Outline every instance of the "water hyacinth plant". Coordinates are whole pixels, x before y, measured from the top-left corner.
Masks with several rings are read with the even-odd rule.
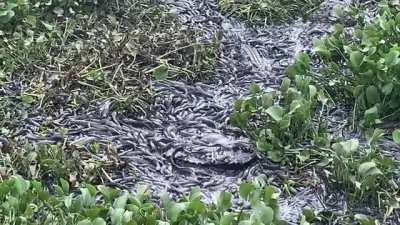
[[[59,185],[54,186],[54,193],[49,192],[47,188],[40,182],[26,180],[19,176],[14,176],[0,182],[0,223],[6,225],[20,225],[24,224],[29,225],[39,224],[76,225],[164,225],[197,224],[231,225],[236,224],[269,225],[281,225],[285,224],[280,218],[277,202],[279,193],[275,187],[269,186],[260,178],[240,184],[240,196],[243,202],[247,202],[251,207],[247,209],[232,209],[232,194],[228,192],[222,192],[216,195],[214,203],[205,203],[202,199],[202,194],[198,189],[194,189],[191,193],[177,201],[170,199],[167,193],[161,196],[162,207],[157,206],[155,202],[151,200],[151,190],[145,186],[140,186],[136,192],[128,192],[104,186],[94,186],[87,184],[74,191],[67,181],[61,179]]]

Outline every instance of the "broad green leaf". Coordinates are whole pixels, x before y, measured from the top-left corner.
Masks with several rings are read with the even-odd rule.
[[[369,109],[364,112],[364,122],[363,120],[364,126],[370,126],[382,122],[379,119],[379,112],[377,107],[375,106]]]
[[[396,129],[393,133],[393,134],[392,137],[393,135],[393,140],[398,144],[400,144],[400,129]]]
[[[69,184],[66,180],[65,180],[61,178],[60,180],[61,186],[63,190],[64,194],[68,194],[69,192],[69,187],[70,189]]]
[[[228,214],[224,214],[221,218],[220,221],[220,225],[231,225],[234,219],[234,215],[231,213],[226,213]]]
[[[12,10],[6,10],[4,11],[0,11],[0,24],[5,24],[11,21],[11,19],[15,16],[15,12]]]
[[[265,108],[271,107],[274,103],[275,94],[274,92],[271,92],[264,94],[261,99],[262,101],[262,106]]]
[[[80,188],[81,194],[80,198],[82,206],[87,207],[89,207],[93,205],[95,201],[95,200],[90,193],[89,189],[87,188]]]
[[[316,41],[314,45],[314,51],[320,56],[324,58],[331,58],[331,53],[329,49],[326,45],[325,43],[325,39],[321,39],[321,40]]]
[[[393,83],[389,83],[385,85],[382,87],[382,93],[385,95],[390,95],[392,92],[394,87]]]
[[[400,60],[399,55],[400,57],[400,51],[396,49],[392,48],[388,54],[386,55],[385,60],[385,64],[389,66],[394,66],[399,64]]]
[[[352,51],[350,54],[350,62],[353,67],[358,68],[360,67],[364,60],[364,54],[359,51]]]
[[[85,220],[80,221],[76,224],[79,225],[93,225],[91,221],[89,219],[85,219]]]
[[[282,107],[278,106],[272,106],[270,107],[266,110],[266,113],[271,116],[274,120],[279,122],[280,121],[282,120],[284,113],[284,109]]]
[[[106,225],[106,221],[102,218],[97,218],[92,221],[92,225]]]
[[[107,202],[110,202],[118,196],[120,192],[119,190],[102,185],[98,185],[97,188],[104,197]]]
[[[333,144],[332,147],[339,156],[345,156],[345,157],[349,156],[353,153],[357,151],[359,146],[359,141],[356,139],[352,139],[350,140],[341,142]]]
[[[380,94],[378,90],[375,86],[369,86],[366,90],[366,96],[368,104],[373,105],[374,105],[381,102]]]
[[[240,184],[239,189],[239,194],[241,198],[248,200],[251,192],[252,192],[253,188],[254,188],[252,183],[248,182],[244,182]]]
[[[309,93],[310,99],[314,98],[318,92],[317,88],[313,85],[309,85]]]
[[[133,218],[133,212],[127,211],[125,211],[123,215],[123,224],[127,224],[130,220],[131,222]]]
[[[110,210],[110,217],[112,225],[123,225],[123,216],[125,212],[125,209],[119,208],[116,209],[112,208]]]
[[[20,176],[13,176],[12,178],[14,183],[13,187],[14,187],[16,192],[18,195],[22,195],[27,191],[28,191],[30,184],[30,182],[24,179]]]
[[[375,162],[371,161],[372,162],[366,162],[360,165],[358,169],[358,173],[363,177],[375,176],[376,175],[381,175],[383,174],[379,168],[377,168],[377,166]]]
[[[169,68],[167,65],[163,64],[160,65],[153,70],[153,75],[156,80],[166,80],[168,78],[168,74]]]
[[[63,203],[64,201],[64,204],[67,209],[71,208],[72,204],[73,198],[72,194],[69,195],[65,197]]]
[[[184,211],[187,205],[187,203],[176,203],[171,200],[167,193],[165,193],[161,195],[161,201],[164,209],[166,213],[167,218],[169,218],[172,223],[176,222],[178,218],[182,211]]]
[[[231,208],[232,204],[231,199],[232,201],[232,194],[228,192],[224,191],[223,191],[218,194],[217,195],[216,203],[217,207],[220,211],[225,211]]]
[[[255,210],[255,214],[261,223],[268,225],[271,224],[274,219],[274,211],[273,209],[261,203],[257,205],[254,210]]]
[[[116,209],[121,208],[121,209],[125,209],[128,199],[129,195],[127,192],[124,192],[123,194],[114,201],[113,207]]]
[[[385,133],[385,131],[381,129],[377,128],[376,129],[370,130],[369,129],[366,133],[368,141],[368,144],[371,145],[377,142]]]

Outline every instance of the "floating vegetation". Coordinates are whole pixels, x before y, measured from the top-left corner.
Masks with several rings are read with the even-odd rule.
[[[399,12],[396,6],[382,3],[378,16],[368,21],[361,11],[349,11],[353,18],[359,21],[355,29],[346,29],[343,23],[336,24],[333,33],[316,42],[314,49],[315,55],[303,53],[298,56],[293,64],[286,69],[290,79],[285,78],[278,93],[264,91],[254,84],[250,88],[250,96],[236,102],[234,112],[231,117],[232,124],[243,129],[256,143],[258,149],[274,161],[286,163],[297,170],[318,168],[322,171],[319,175],[325,179],[328,187],[334,192],[343,194],[351,213],[354,208],[368,206],[379,211],[385,221],[391,216],[399,203],[399,187],[398,178],[399,164],[393,153],[386,153],[378,146],[381,140],[390,130],[385,131],[375,126],[386,120],[397,122],[400,108],[397,99],[398,72],[400,63],[400,55],[398,47]],[[366,143],[361,147],[358,139],[343,140],[343,137],[328,133],[330,108],[335,107],[335,104],[351,104],[353,120],[349,120],[348,127],[357,129],[355,121],[359,121],[360,126],[366,137]],[[392,137],[394,142],[399,143],[399,130],[394,130]],[[311,57],[319,59],[320,63],[316,67]],[[366,220],[368,224],[375,224],[374,220]],[[309,213],[302,218],[314,217]]]
[[[267,185],[260,179],[240,184],[240,194],[242,205],[250,204],[250,208],[236,210],[232,210],[232,193],[223,191],[216,195],[214,203],[203,203],[201,192],[196,188],[178,201],[171,200],[167,192],[161,196],[161,208],[151,198],[151,189],[142,185],[137,192],[128,192],[104,186],[94,186],[87,184],[81,186],[78,192],[71,192],[73,189],[66,180],[61,179],[59,185],[54,186],[54,193],[50,193],[40,182],[26,180],[19,176],[13,176],[0,184],[0,220],[4,225],[13,224],[25,224],[90,225],[125,225],[136,224],[140,225],[173,224],[238,224],[279,225],[284,223],[280,219],[279,209],[277,203],[280,194],[275,187]]]
[[[55,1],[49,3],[22,1],[14,4],[11,0],[3,7],[9,21],[2,25],[2,41],[0,45],[1,85],[6,91],[0,99],[1,104],[16,108],[16,112],[37,110],[51,114],[56,113],[61,107],[74,108],[90,108],[94,102],[105,104],[118,111],[132,113],[143,112],[152,99],[150,81],[154,79],[183,79],[189,81],[207,78],[214,66],[217,48],[216,42],[200,41],[201,31],[182,26],[175,16],[165,6],[152,4],[151,1],[125,1],[124,3],[116,1],[101,2],[97,4],[83,1],[71,1],[71,4],[62,4]],[[8,110],[0,112],[1,118],[10,118],[26,112],[10,114]]]
[[[318,71],[314,71],[311,67],[304,63],[302,59],[297,60],[293,65],[288,68],[289,75],[302,75],[309,76],[316,80],[316,83],[326,89],[336,101],[349,103],[354,105],[356,120],[362,120],[361,122],[365,127],[369,127],[379,123],[385,120],[398,120],[400,115],[399,89],[400,50],[398,44],[400,41],[400,35],[398,31],[400,26],[399,11],[396,6],[386,5],[382,5],[380,9],[379,15],[369,23],[367,16],[361,13],[347,13],[351,15],[355,14],[357,18],[352,18],[359,22],[354,29],[345,29],[344,24],[336,24],[335,28],[332,34],[316,42],[314,50],[317,56],[322,60],[322,64]],[[346,14],[342,11],[341,15]]]

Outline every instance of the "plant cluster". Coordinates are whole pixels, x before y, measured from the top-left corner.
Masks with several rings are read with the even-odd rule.
[[[305,17],[311,13],[318,5],[323,2],[320,0],[244,0],[240,1],[236,0],[219,0],[219,4],[222,10],[230,14],[234,14],[239,17],[247,19],[251,23],[265,24],[269,24],[273,22],[284,22],[289,20],[293,20],[299,17]]]
[[[108,153],[110,149],[92,154],[87,150],[64,145],[26,145],[25,137],[14,134],[24,123],[26,119],[40,114],[44,118],[56,118],[66,111],[81,113],[86,110],[98,110],[98,105],[105,105],[104,113],[114,112],[130,114],[145,113],[155,94],[151,91],[151,81],[157,79],[181,79],[190,82],[200,79],[206,79],[216,60],[217,42],[200,41],[201,31],[182,25],[174,14],[164,5],[150,0],[106,1],[77,0],[73,1],[44,1],[8,0],[0,4],[0,27],[0,137],[8,137],[8,150],[2,149],[1,171],[4,176],[17,173],[29,178],[51,181],[58,177],[80,181],[84,180],[94,182],[103,177],[107,180],[108,167],[121,165],[108,154],[103,162],[94,156]],[[54,129],[51,121],[43,121],[38,133],[45,135]]]
[[[331,189],[341,191],[351,207],[367,204],[386,210],[385,219],[399,206],[397,175],[400,167],[394,158],[379,151],[378,142],[386,131],[379,129],[366,129],[366,146],[359,146],[358,140],[332,140],[326,128],[328,119],[327,106],[331,106],[332,102],[345,104],[351,102],[354,106],[354,114],[365,128],[379,123],[384,119],[398,120],[400,110],[398,98],[400,64],[399,37],[400,13],[396,7],[385,4],[380,9],[380,14],[373,20],[369,22],[360,14],[352,14],[359,21],[354,31],[345,28],[343,24],[337,24],[331,34],[316,43],[315,50],[316,56],[322,63],[314,68],[310,55],[305,53],[299,55],[293,64],[287,68],[288,78],[284,79],[278,94],[273,92],[265,93],[256,85],[251,85],[249,97],[237,101],[231,119],[232,124],[243,129],[255,142],[259,150],[267,154],[273,161],[290,161],[292,166],[315,165],[323,171],[322,175]],[[392,135],[395,143],[400,143],[400,132],[397,128]],[[368,220],[360,215],[360,224],[375,224],[375,220]],[[310,214],[303,217],[304,224],[309,223]],[[292,157],[293,152],[298,156],[295,162]]]
[[[68,182],[61,179],[60,184],[54,187],[54,193],[50,193],[40,182],[26,180],[18,176],[14,176],[0,183],[0,222],[5,225],[12,224],[18,225],[27,224],[88,225],[164,225],[197,224],[232,225],[234,224],[269,225],[285,224],[279,218],[279,211],[277,204],[279,193],[276,188],[267,185],[260,179],[241,184],[239,192],[243,202],[251,206],[237,210],[232,210],[232,194],[228,192],[222,192],[216,195],[214,203],[206,203],[202,201],[202,194],[198,189],[194,189],[190,194],[177,201],[171,200],[167,193],[161,196],[162,208],[150,199],[151,191],[146,186],[139,187],[137,192],[133,193],[122,191],[101,185],[97,187],[87,184],[76,190],[72,190]]]
[[[121,2],[117,1],[102,1],[94,5],[95,1],[19,1],[9,0],[1,6],[0,14],[9,19],[0,28],[0,85],[6,93],[1,93],[0,104],[16,110],[0,110],[0,125],[13,127],[4,118],[23,117],[29,112],[39,111],[51,114],[56,113],[60,107],[89,109],[99,103],[110,104],[110,108],[123,113],[139,113],[145,111],[152,98],[150,82],[154,79],[182,79],[190,81],[206,78],[214,65],[218,46],[216,41],[203,41],[198,39],[202,32],[182,25],[175,16],[163,4],[154,4],[151,0],[141,1],[133,0]]]
[[[0,156],[0,176],[7,177],[17,174],[29,179],[41,180],[47,184],[55,184],[60,177],[74,183],[86,182],[95,183],[105,183],[110,181],[110,177],[114,177],[114,171],[123,165],[110,147],[105,147],[93,142],[89,147],[77,146],[68,146],[60,144],[23,145],[22,147],[18,146],[8,146],[8,149],[2,149]],[[99,159],[100,154],[102,159]]]
[[[267,154],[269,158],[275,161],[280,161],[287,157],[290,150],[297,148],[308,140],[312,140],[316,143],[323,144],[327,142],[326,137],[320,135],[325,127],[320,115],[324,112],[329,100],[324,95],[324,93],[311,84],[311,78],[303,76],[296,76],[293,83],[287,78],[282,81],[280,95],[273,92],[263,93],[258,85],[254,84],[250,87],[250,96],[246,99],[238,100],[235,104],[235,110],[231,117],[232,124],[243,129],[250,136],[256,141],[258,149]],[[318,111],[322,113],[315,113]]]
[[[400,96],[400,79],[399,75],[400,69],[400,35],[398,31],[400,28],[400,14],[397,8],[386,4],[380,7],[380,13],[372,22],[368,22],[366,17],[358,13],[355,20],[359,23],[354,29],[345,29],[344,25],[340,23],[336,25],[334,31],[326,37],[316,42],[315,48],[315,53],[323,61],[317,71],[313,70],[311,66],[306,66],[300,70],[296,67],[297,61],[288,70],[288,74],[298,74],[313,77],[318,84],[323,87],[338,101],[348,100],[346,102],[354,105],[354,109],[358,117],[363,117],[362,122],[363,126],[372,126],[386,119],[396,120],[400,118],[400,103],[398,99]]]
[[[378,141],[380,136],[384,134],[382,130],[375,130],[369,138],[369,145],[365,148],[360,148],[358,140],[354,139],[333,144],[325,159],[320,164],[326,166],[328,172],[327,176],[333,180],[329,183],[336,189],[342,190],[352,204],[371,203],[379,207],[384,205],[390,207],[391,202],[397,200],[393,197],[399,191],[395,179],[398,172],[399,165],[392,157],[383,155],[374,142]],[[329,165],[325,165],[328,161]]]

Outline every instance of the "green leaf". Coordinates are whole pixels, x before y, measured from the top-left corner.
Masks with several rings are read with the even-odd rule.
[[[106,221],[102,218],[97,218],[93,220],[92,225],[106,225]]]
[[[112,208],[110,210],[110,216],[112,225],[123,225],[123,216],[125,212],[125,209],[120,208],[116,209]]]
[[[129,195],[127,192],[124,192],[121,196],[116,199],[113,205],[114,208],[119,209],[117,208],[125,209],[128,199]]]
[[[244,182],[240,184],[239,189],[239,194],[241,198],[248,200],[250,196],[250,194],[253,189],[254,188],[252,183],[248,182]]]
[[[381,175],[383,174],[379,168],[377,168],[377,166],[375,162],[371,161],[372,162],[366,162],[361,164],[358,169],[358,173],[363,177],[368,177],[377,175]]]
[[[381,102],[380,94],[378,90],[379,89],[374,86],[369,86],[366,90],[366,96],[368,104],[373,105],[374,105]]]
[[[350,140],[333,144],[332,147],[339,156],[345,156],[345,157],[349,156],[353,153],[357,151],[359,146],[359,141],[356,139],[352,139]]]
[[[110,202],[118,196],[120,192],[119,190],[102,185],[100,185],[96,187],[104,197],[107,202]]]
[[[250,88],[250,94],[255,95],[261,92],[261,90],[259,86],[259,84],[258,86],[255,82],[251,82],[253,83],[251,84],[249,90]]]
[[[281,84],[281,92],[285,94],[289,90],[291,82],[290,79],[286,78],[284,78]]]
[[[35,102],[35,100],[32,96],[28,95],[22,95],[20,98],[23,103],[29,105],[30,105]]]
[[[390,95],[392,92],[394,87],[393,83],[389,83],[385,85],[382,87],[382,93],[386,95]]]
[[[282,107],[278,106],[272,106],[270,107],[266,110],[266,113],[271,116],[274,120],[279,122],[280,121],[282,120],[284,113],[284,109]]]
[[[269,207],[264,205],[265,204],[259,203],[255,208],[255,214],[259,221],[266,225],[267,225],[271,224],[274,219],[274,211],[273,209]]]
[[[76,224],[79,225],[92,225],[92,223],[89,219],[85,219],[85,220],[80,221]]]
[[[225,214],[221,217],[220,224],[221,225],[231,225],[234,219],[234,215],[232,213],[228,213],[226,214]]]
[[[153,70],[153,75],[156,80],[166,80],[168,78],[168,74],[169,68],[167,65],[163,64],[160,65]]]
[[[369,129],[366,133],[368,141],[368,144],[371,145],[377,142],[385,133],[385,131],[381,129],[377,128],[376,129],[370,130]]]
[[[167,218],[169,218],[172,223],[176,222],[181,212],[185,210],[187,204],[185,203],[176,203],[172,201],[171,200],[168,195],[169,194],[165,193],[161,195],[161,201],[164,209],[166,213]]]
[[[400,51],[399,51],[396,49],[392,48],[388,54],[386,55],[385,60],[385,64],[391,67],[392,66],[398,65],[400,61],[399,55],[400,57]]]
[[[15,12],[11,10],[6,10],[4,11],[0,11],[0,24],[5,24],[11,21],[11,19],[15,16]]]
[[[261,99],[262,103],[262,106],[265,108],[271,107],[274,103],[275,94],[274,92],[271,92],[264,94]]]
[[[318,91],[317,88],[313,85],[309,85],[309,93],[310,99],[314,98],[316,95]]]
[[[375,106],[369,109],[364,112],[364,120],[363,122],[364,126],[370,126],[376,124],[380,122],[379,117],[379,112],[377,107]]]
[[[13,176],[12,179],[14,183],[13,187],[18,195],[22,195],[28,190],[30,186],[30,182],[26,180],[25,180],[20,176]]]
[[[69,192],[69,187],[70,189],[69,184],[69,183],[65,180],[61,178],[60,179],[61,187],[62,187],[64,194],[68,194]]]
[[[364,60],[364,54],[359,51],[352,51],[350,54],[350,62],[353,67],[358,68],[360,67]]]
[[[216,202],[217,208],[221,211],[225,211],[231,208],[232,204],[231,202],[232,196],[232,194],[228,192],[224,191],[221,191],[217,196]]]
[[[400,144],[400,129],[396,129],[393,133],[393,134],[392,137],[393,135],[393,140],[398,144]]]

